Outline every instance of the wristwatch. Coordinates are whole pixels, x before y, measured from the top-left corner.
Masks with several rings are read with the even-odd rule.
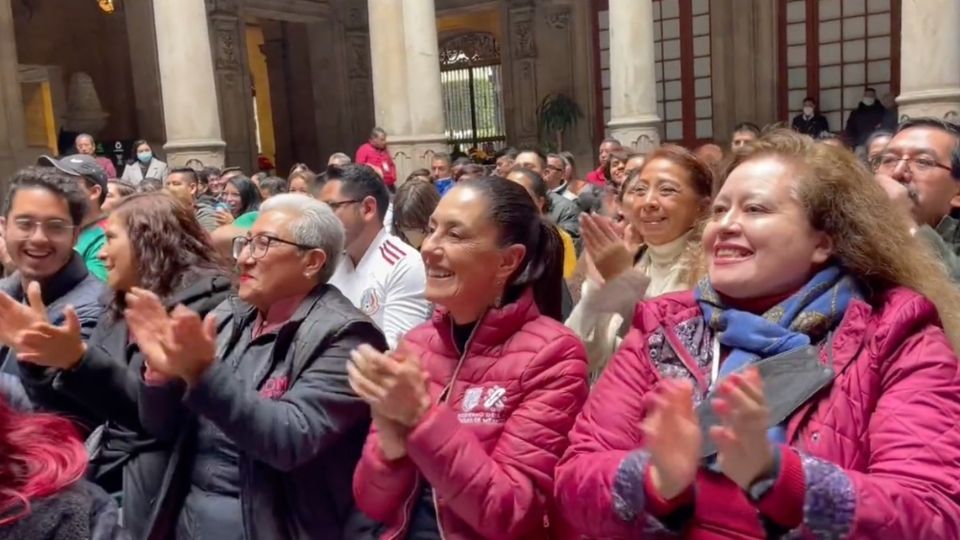
[[[756,479],[745,491],[748,498],[754,503],[758,502],[772,490],[778,478],[779,474],[781,458],[779,447],[774,447],[773,452],[773,463],[769,472]]]

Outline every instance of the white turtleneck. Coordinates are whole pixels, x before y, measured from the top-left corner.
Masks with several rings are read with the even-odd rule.
[[[687,268],[679,262],[687,247],[691,231],[672,241],[658,246],[648,244],[646,250],[635,267],[648,276],[651,281],[645,296],[649,298],[654,297],[688,288],[687,284],[682,281],[683,275]]]

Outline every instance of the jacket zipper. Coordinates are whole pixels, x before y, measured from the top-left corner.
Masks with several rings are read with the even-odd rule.
[[[441,393],[437,402],[439,404],[445,403],[458,376],[464,360],[475,333],[486,314],[486,311],[477,322],[468,338],[460,355],[458,362],[450,381]],[[412,508],[412,504],[407,504],[412,502],[420,488],[420,474],[417,473],[414,488],[406,500],[402,508],[403,514],[403,519],[397,532],[387,540],[396,540],[403,533],[409,517],[409,513]],[[445,535],[443,531],[437,499],[435,490],[431,486],[431,498],[433,503],[436,516],[438,530],[441,540],[445,540]],[[456,344],[456,340],[453,332],[453,324],[451,320],[450,332],[451,334],[451,342]]]

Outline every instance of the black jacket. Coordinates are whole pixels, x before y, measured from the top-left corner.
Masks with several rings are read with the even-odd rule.
[[[161,440],[171,441],[176,445],[150,526],[152,538],[168,538],[176,526],[178,514],[187,493],[198,414],[210,420],[235,443],[240,457],[239,467],[243,526],[247,540],[353,538],[344,530],[353,513],[352,476],[370,424],[369,407],[350,389],[345,370],[350,351],[364,342],[385,351],[387,342],[376,326],[331,285],[319,285],[304,299],[292,317],[279,329],[269,357],[242,357],[241,362],[255,362],[256,380],[241,380],[230,365],[223,361],[245,332],[251,332],[258,316],[256,310],[233,297],[218,309],[218,360],[188,392],[181,383],[156,386],[141,383],[140,416],[145,427]],[[272,398],[259,394],[267,380],[279,376],[287,380],[285,392]]]
[[[108,311],[102,315],[87,345],[87,352],[81,361],[70,371],[46,370],[24,363],[19,367],[30,399],[40,408],[67,416],[88,430],[103,425],[98,444],[92,453],[88,477],[110,492],[123,491],[123,517],[134,538],[143,538],[156,493],[162,481],[172,446],[155,440],[141,425],[138,410],[139,385],[143,366],[143,359],[137,346],[129,341],[129,332],[125,320]],[[190,284],[164,301],[169,309],[181,304],[204,315],[223,302],[230,292],[231,282],[222,275],[199,275],[185,281]]]
[[[7,526],[0,527],[0,540],[126,540],[131,537],[119,526],[119,516],[116,505],[98,486],[81,481],[51,496],[31,501],[30,514]]]
[[[873,132],[882,127],[886,111],[885,107],[877,100],[873,105],[867,106],[861,103],[849,115],[845,131],[849,143],[854,147],[864,144],[866,140]]]
[[[829,132],[829,127],[827,119],[819,113],[815,113],[812,117],[806,118],[802,113],[795,116],[792,122],[793,129],[798,132],[816,138],[823,132]]]

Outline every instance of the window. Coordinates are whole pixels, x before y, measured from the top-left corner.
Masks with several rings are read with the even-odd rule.
[[[827,118],[831,131],[842,131],[851,111],[856,108],[866,86],[875,88],[879,98],[888,93],[895,95],[899,92],[899,36],[900,0],[781,0],[780,36],[781,50],[780,87],[787,89],[780,94],[780,116],[786,119],[799,114],[803,98],[809,94],[817,99],[820,110]]]
[[[665,142],[673,142],[692,147],[712,138],[712,86],[709,0],[648,0],[653,2],[653,15],[657,112],[662,122],[660,129],[661,137]],[[610,119],[609,9],[606,1],[598,0],[596,19],[597,43],[600,87],[599,92],[603,123],[600,133],[606,133],[606,125]]]
[[[496,151],[503,146],[506,140],[502,93],[502,73],[499,47],[493,35],[482,32],[457,35],[440,43],[441,78],[444,110],[447,128],[446,135],[450,146],[459,146],[463,152],[473,147],[479,148],[485,146]]]

